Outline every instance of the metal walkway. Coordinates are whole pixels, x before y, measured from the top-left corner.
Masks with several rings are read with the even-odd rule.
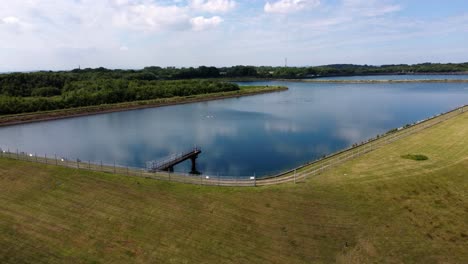
[[[201,148],[196,147],[195,148],[189,151],[176,155],[174,155],[165,160],[161,161],[153,161],[147,162],[147,168],[149,172],[166,171],[173,172],[174,168],[177,164],[181,163],[189,159],[192,161],[192,168],[191,173],[197,174],[198,172],[196,168],[196,160],[201,152]]]

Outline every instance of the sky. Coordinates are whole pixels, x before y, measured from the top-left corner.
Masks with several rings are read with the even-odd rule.
[[[0,0],[0,71],[67,70],[76,68],[99,67],[126,69],[138,69],[151,65],[183,67],[200,66],[264,65],[275,66],[284,65],[286,57],[290,66],[310,66],[343,63],[378,65],[387,64],[434,62],[468,62],[468,1],[463,0],[271,0],[55,0]]]

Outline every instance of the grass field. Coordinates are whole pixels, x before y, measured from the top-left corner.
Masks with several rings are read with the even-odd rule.
[[[436,126],[388,145],[297,185],[289,184],[268,187],[244,188],[203,187],[84,171],[4,159],[0,159],[0,263],[280,263],[467,263],[468,252],[468,112]],[[428,160],[420,162],[400,157],[409,153],[415,153],[427,156]]]

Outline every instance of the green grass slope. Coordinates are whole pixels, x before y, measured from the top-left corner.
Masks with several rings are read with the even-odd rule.
[[[0,159],[0,263],[331,263],[466,263],[468,253],[468,112],[434,127],[391,144],[311,179],[305,183],[253,188],[202,187],[69,169],[4,159]],[[430,158],[423,162],[400,158],[410,152],[425,155]]]

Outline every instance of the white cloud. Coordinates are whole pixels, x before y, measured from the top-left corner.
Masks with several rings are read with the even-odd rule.
[[[127,51],[130,49],[126,46],[122,46],[118,49],[120,49],[120,51]]]
[[[147,31],[180,30],[192,29],[198,31],[209,29],[217,26],[224,20],[218,16],[214,16],[210,18],[206,18],[202,16],[192,17],[191,16],[193,10],[212,12],[226,12],[234,8],[236,4],[233,0],[190,0],[189,6],[170,5],[164,6],[150,2],[138,2],[126,0],[114,0],[118,11],[114,14],[113,21],[115,25],[132,29]]]
[[[401,10],[401,6],[396,4],[387,4],[386,1],[366,0],[344,0],[344,6],[349,12],[358,13],[362,16],[371,17],[379,16],[394,12]]]
[[[189,3],[190,7],[197,10],[214,13],[219,12],[226,12],[231,10],[235,8],[237,3],[233,0],[190,0]]]
[[[130,0],[113,0],[114,4],[118,6],[122,6],[127,5],[130,3]]]
[[[35,29],[34,25],[33,25],[22,20],[15,16],[8,16],[1,19],[0,20],[0,25],[3,25],[5,30],[9,31],[10,33],[15,32],[13,33],[19,34],[34,30]]]
[[[219,16],[215,16],[210,18],[206,18],[202,16],[201,16],[190,19],[190,22],[194,31],[200,31],[213,28],[217,26],[224,21],[222,20]]]
[[[188,27],[189,16],[186,9],[175,5],[169,6],[162,6],[155,4],[148,3],[146,4],[131,4],[123,3],[118,12],[114,17],[114,24],[125,27],[136,29],[149,31],[171,29],[182,29]]]
[[[311,8],[316,7],[320,5],[320,0],[280,0],[272,3],[268,2],[267,2],[264,7],[264,11],[268,13],[279,13],[283,14],[295,12],[303,10],[307,8]]]
[[[258,65],[262,64],[273,65],[283,64],[283,58],[288,57],[291,65],[312,65],[334,63],[375,63],[380,64],[429,60],[448,61],[467,60],[467,53],[459,34],[467,32],[468,16],[459,10],[450,16],[436,20],[420,15],[412,16],[415,7],[423,14],[426,7],[410,1],[384,0],[337,0],[333,1],[303,0],[246,0],[224,1],[202,0],[71,0],[67,1],[47,0],[4,0],[9,3],[0,7],[0,58],[4,62],[0,67],[0,71],[42,69],[61,69],[76,68],[80,63],[82,67],[143,67],[148,65],[179,66],[249,64]],[[443,38],[446,45],[444,50],[434,54],[434,46]],[[391,16],[399,10],[408,6],[412,8],[397,16]],[[300,13],[287,18],[270,14],[289,14],[293,12]],[[209,30],[221,26],[223,30]],[[307,11],[318,10],[312,14]],[[125,53],[126,46],[130,49]]]
[[[20,22],[20,21],[17,17],[11,16],[7,16],[9,17],[6,17],[0,20],[5,24],[19,24]]]

